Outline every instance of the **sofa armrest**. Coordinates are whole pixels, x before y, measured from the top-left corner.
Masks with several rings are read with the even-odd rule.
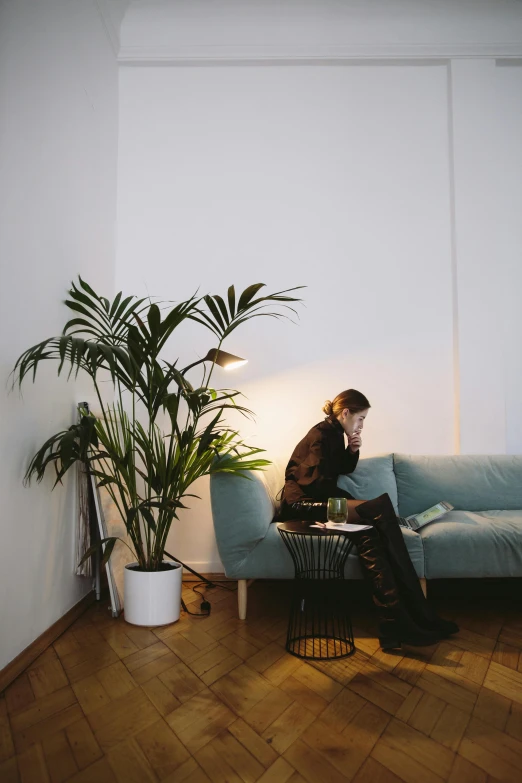
[[[215,474],[211,476],[210,483],[211,507],[218,550],[227,575],[234,573],[249,554],[266,535],[270,524],[274,516],[274,507],[268,491],[261,477],[254,472],[248,471],[243,476],[230,474]]]

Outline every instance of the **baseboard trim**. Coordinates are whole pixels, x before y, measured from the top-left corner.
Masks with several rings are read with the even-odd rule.
[[[95,600],[95,591],[90,591],[64,615],[38,637],[15,658],[0,671],[0,694],[60,636],[64,633],[71,624],[82,615]]]
[[[235,582],[237,580],[226,577],[223,572],[201,572],[201,576],[209,581],[213,581],[226,582],[231,581]],[[182,578],[183,582],[197,582],[201,581],[200,579],[188,571],[184,570]]]

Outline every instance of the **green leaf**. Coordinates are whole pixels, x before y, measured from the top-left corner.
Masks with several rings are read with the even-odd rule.
[[[238,304],[238,312],[244,309],[255,295],[261,288],[265,287],[266,284],[259,283],[250,286],[245,289],[240,296]]]
[[[227,297],[228,295],[228,300],[230,315],[233,318],[235,315],[235,289],[233,285],[228,288]]]
[[[199,456],[208,449],[208,447],[211,442],[216,436],[213,431],[215,426],[221,417],[222,414],[221,409],[207,427],[204,432],[200,439],[197,450],[197,455]]]
[[[103,540],[105,543],[102,556],[100,563],[100,567],[104,567],[108,561],[113,551],[115,545],[118,538],[114,537],[112,538]]]
[[[225,329],[225,324],[222,319],[219,310],[211,296],[205,296],[204,299],[205,302],[209,308],[215,320],[219,327],[223,330]]]
[[[147,523],[150,529],[155,533],[157,532],[156,522],[153,515],[149,509],[141,505],[140,509],[140,513]]]
[[[84,318],[75,318],[68,321],[65,325],[63,330],[63,334],[70,332],[71,328],[77,326],[81,326],[82,330],[96,335],[97,336],[102,336],[102,331],[98,328],[97,330],[94,323]]]
[[[228,325],[229,319],[228,312],[224,300],[219,295],[214,295],[213,299],[216,301],[223,317],[224,322]]]
[[[109,316],[112,318],[115,314],[119,305],[122,296],[122,292],[121,291],[116,294],[109,312]]]
[[[104,476],[98,480],[97,483],[97,487],[100,488],[108,485],[109,484],[118,484],[117,480],[113,477],[110,477]]]
[[[199,323],[209,329],[220,339],[221,331],[217,328],[209,317],[204,313],[198,310],[197,311],[201,317],[196,316],[192,314],[189,316],[189,319]]]
[[[89,309],[80,304],[76,302],[67,300],[65,303],[67,307],[75,312],[77,312],[89,319],[96,325],[99,327],[100,333],[103,333],[103,325],[90,313]]]
[[[79,276],[79,281],[82,288],[94,298],[98,300],[100,300],[98,296],[92,288]]]
[[[139,328],[139,332],[148,340],[150,339],[150,335],[143,321],[138,313],[134,312],[132,314]]]
[[[79,566],[83,564],[89,558],[97,553],[104,546],[102,545],[107,545],[105,551],[106,553],[108,547],[110,546],[110,551],[105,560],[102,559],[102,565],[105,565],[112,552],[115,542],[119,539],[116,537],[109,537],[100,540],[90,547],[86,551],[81,559],[78,564]],[[105,558],[105,553],[104,553],[103,557]]]
[[[163,406],[167,411],[169,415],[171,421],[172,429],[174,429],[177,422],[177,419],[179,407],[179,398],[177,394],[169,394],[163,398]]]
[[[135,521],[137,515],[139,511],[139,507],[130,507],[127,511],[125,522],[126,527],[129,532],[131,528]]]
[[[60,375],[63,365],[65,361],[67,348],[69,344],[69,338],[65,336],[61,336],[59,340],[59,347],[60,363],[58,369],[58,375]]]
[[[156,304],[152,304],[149,309],[147,316],[151,337],[155,337],[159,334],[160,330],[161,320],[161,314],[159,308]]]

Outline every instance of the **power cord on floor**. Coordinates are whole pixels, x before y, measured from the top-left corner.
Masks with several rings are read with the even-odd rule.
[[[196,582],[192,587],[192,591],[198,595],[202,600],[200,605],[201,613],[191,612],[186,606],[182,600],[183,607],[187,613],[193,616],[209,616],[211,611],[211,603],[207,600],[207,596],[202,593],[198,588],[204,585],[209,589],[221,588],[229,592],[237,592],[237,587],[228,587],[222,584],[212,582],[205,580],[206,581]]]
[[[210,616],[211,610],[211,605],[208,601],[203,601],[199,607],[204,611],[200,612],[194,612],[189,609],[181,597],[181,605],[183,610],[188,614],[192,616],[199,617],[206,617]]]
[[[203,584],[209,589],[220,587],[231,592],[235,592],[238,588],[229,588],[217,583],[215,583],[207,579],[190,567],[185,564],[177,558],[165,551],[165,555],[174,561],[179,563],[194,575],[200,578],[201,581],[195,583],[192,589],[203,599],[200,605],[201,612],[194,612],[190,611],[181,597],[181,603],[183,610],[192,616],[201,617],[208,617],[211,612],[211,603],[205,599],[207,598],[196,588]]]

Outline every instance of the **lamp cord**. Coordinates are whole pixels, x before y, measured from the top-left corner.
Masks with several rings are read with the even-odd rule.
[[[207,599],[197,588],[203,584],[210,589],[219,587],[230,592],[235,592],[235,589],[226,587],[215,583],[205,577],[168,552],[164,552],[167,557],[181,565],[199,579],[192,588],[193,592],[196,593],[203,599],[201,605],[202,612],[194,612],[190,611],[181,597],[181,604],[184,611],[193,616],[200,617],[208,617],[211,612],[211,604]]]

